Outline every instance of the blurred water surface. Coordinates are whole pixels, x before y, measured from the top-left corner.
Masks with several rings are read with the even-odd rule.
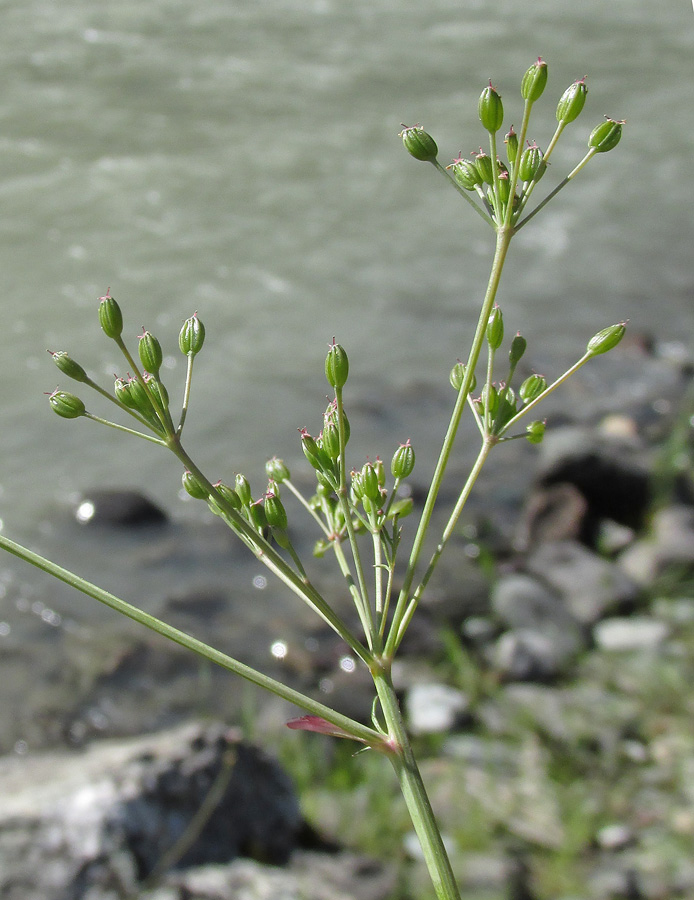
[[[466,348],[488,273],[493,236],[431,168],[411,160],[399,145],[400,123],[422,122],[436,137],[444,160],[477,149],[484,138],[476,116],[477,96],[490,77],[505,99],[506,125],[520,120],[519,78],[539,53],[549,62],[550,81],[529,133],[543,146],[553,132],[555,101],[569,83],[588,73],[587,111],[565,134],[541,188],[551,187],[582,157],[588,132],[606,113],[629,121],[619,151],[597,159],[514,244],[500,294],[509,333],[520,327],[530,341],[529,362],[550,375],[575,358],[594,330],[623,318],[663,340],[692,341],[691,172],[694,126],[684,111],[691,102],[694,16],[687,2],[637,0],[520,3],[440,0],[205,0],[127,0],[105,5],[88,0],[8,0],[0,7],[0,277],[2,281],[2,515],[4,532],[59,554],[64,563],[109,575],[109,588],[127,591],[118,569],[129,556],[104,558],[57,525],[53,511],[93,484],[141,487],[183,519],[205,512],[178,503],[179,468],[160,451],[84,422],[68,423],[50,413],[44,394],[60,380],[45,350],[67,349],[107,385],[125,366],[98,328],[95,299],[109,287],[126,312],[126,331],[134,337],[145,324],[171,349],[164,372],[174,397],[184,377],[176,339],[181,321],[197,309],[209,333],[198,364],[187,428],[189,448],[214,479],[245,471],[260,491],[265,458],[275,453],[299,464],[298,426],[318,431],[327,389],[321,372],[327,343],[334,334],[350,353],[359,451],[388,456],[398,440],[411,437],[424,464],[435,453],[445,409],[425,402]]]

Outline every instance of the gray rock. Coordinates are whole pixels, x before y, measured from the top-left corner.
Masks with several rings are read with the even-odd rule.
[[[531,548],[548,541],[567,540],[583,540],[589,537],[587,531],[592,529],[588,522],[588,502],[578,488],[571,484],[561,483],[543,487],[536,487],[532,490],[525,503],[523,512],[513,540],[514,548],[520,552],[526,552]]]
[[[97,743],[81,753],[50,753],[0,759],[0,895],[8,900],[98,900],[129,894],[171,854],[170,864],[189,866],[228,861],[244,853],[277,863],[285,863],[298,842],[304,824],[291,783],[279,766],[252,746],[237,741],[221,726],[190,725],[145,738]],[[210,813],[197,829],[186,830],[207,802]]]
[[[538,681],[542,682],[554,680],[564,670],[567,660],[566,654],[559,652],[550,636],[528,629],[514,629],[506,632],[499,637],[490,654],[492,663],[504,680],[513,681]]]
[[[194,868],[167,876],[158,888],[138,894],[139,900],[264,900],[387,900],[396,892],[397,880],[396,866],[382,864],[362,856],[346,853],[326,855],[314,852],[298,851],[286,867],[280,868],[264,865],[250,859],[238,859],[228,865],[211,865]]]
[[[660,646],[669,635],[669,628],[666,623],[651,617],[644,616],[624,618],[609,618],[598,623],[593,630],[595,642],[599,649],[609,651],[624,651],[650,649]]]
[[[602,558],[578,543],[566,541],[545,544],[538,548],[526,561],[527,570],[561,595],[567,609],[576,620],[586,626],[591,626],[607,615],[634,606],[640,592],[634,581],[616,564]]]
[[[534,631],[550,640],[557,661],[562,664],[587,646],[587,636],[585,630],[567,609],[559,595],[551,591],[537,580],[528,575],[515,573],[501,577],[494,586],[491,596],[492,611],[506,628]]]
[[[409,690],[406,699],[406,710],[409,728],[413,734],[439,733],[449,731],[462,722],[469,707],[469,701],[463,693],[447,685],[435,683],[414,684]]]
[[[670,568],[690,573],[694,570],[694,507],[681,505],[669,507],[658,511],[653,517],[651,534],[635,543],[620,555],[619,564],[628,575],[637,583],[645,586],[649,585]]]
[[[629,826],[619,823],[614,823],[603,827],[596,833],[596,843],[600,848],[611,851],[621,850],[634,842],[635,838],[634,832]]]

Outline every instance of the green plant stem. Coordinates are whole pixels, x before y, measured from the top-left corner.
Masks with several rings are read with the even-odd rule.
[[[507,252],[514,232],[513,228],[502,227],[497,230],[496,246],[489,280],[468,359],[463,379],[435,469],[414,540],[402,586],[395,609],[393,619],[384,650],[386,657],[391,658],[396,645],[402,637],[401,626],[409,600],[409,594],[437,498],[452,450],[460,420],[466,405],[471,383],[479,358],[490,314],[496,297]]]
[[[340,452],[339,467],[339,483],[337,493],[338,500],[344,517],[347,534],[356,571],[358,591],[360,595],[358,606],[368,645],[371,651],[380,652],[380,641],[369,599],[369,594],[357,539],[352,519],[353,512],[348,497],[345,454],[346,450],[346,440],[342,389],[338,387],[335,391],[337,406],[337,417],[339,433]]]
[[[190,650],[252,683],[313,714],[319,716],[370,746],[378,747],[383,745],[383,737],[379,732],[345,716],[305,695],[219,651],[203,642],[175,628],[50,561],[38,554],[12,541],[0,534],[0,547],[8,552],[164,637]]]
[[[523,151],[523,146],[527,132],[531,109],[533,103],[525,99],[524,104],[523,116],[518,137],[518,151],[512,167],[509,189],[509,202],[507,206],[504,223],[506,227],[510,227],[513,221],[516,216],[513,209],[515,193],[518,181],[520,166],[520,162]]]
[[[477,213],[481,217],[491,226],[495,227],[494,220],[486,213],[473,201],[468,192],[459,185],[456,181],[436,159],[432,163],[435,167],[469,204]],[[486,204],[486,199],[483,196],[482,198]]]
[[[566,381],[595,355],[588,352],[550,385],[532,401],[522,408],[504,427],[500,434],[503,435],[531,411],[550,394]]]
[[[383,562],[381,537],[378,528],[372,529],[372,538],[374,557],[375,600],[375,610],[380,622],[383,612],[383,587],[382,570]]]
[[[369,667],[373,661],[373,655],[352,633],[349,628],[305,577],[301,576],[291,568],[285,560],[225,499],[214,487],[182,447],[177,435],[172,435],[166,444],[182,463],[207,490],[217,506],[224,512],[225,519],[239,537],[243,540],[259,561],[263,564],[331,626]]]
[[[83,414],[84,417],[98,423],[146,440],[167,447],[166,441],[160,438],[140,432],[122,425],[110,421],[85,411]]]
[[[421,581],[414,592],[403,617],[396,637],[395,652],[399,645],[415,612],[422,595],[452,534],[480,473],[493,447],[499,442],[495,436],[486,435],[481,449],[442,534],[441,540],[433,553],[426,571]]]
[[[491,131],[489,136],[490,148],[490,155],[492,163],[493,183],[493,192],[495,200],[495,207],[496,209],[494,218],[497,222],[501,223],[502,211],[503,208],[501,203],[499,183],[499,167],[497,155],[496,134]]]
[[[331,535],[330,530],[321,519],[313,508],[309,504],[301,493],[291,481],[290,479],[285,479],[282,483],[282,485],[287,487],[288,489],[305,509],[314,520],[323,532],[325,536],[329,539]]]
[[[187,365],[183,399],[181,413],[178,426],[176,433],[180,436],[186,419],[189,402],[192,379],[193,366],[195,354],[191,352],[187,354]]]
[[[567,123],[561,120],[558,124],[554,134],[549,143],[544,154],[544,162],[548,161]]]
[[[426,863],[438,900],[460,900],[460,894],[442,838],[407,733],[390,675],[386,672],[374,673],[374,680],[388,734],[389,758],[395,770],[407,808],[422,849]]]
[[[595,148],[591,148],[580,162],[544,199],[526,217],[515,226],[516,232],[525,225],[559,193],[570,181],[574,177],[578,174],[581,170],[596,153]]]
[[[117,406],[120,410],[124,411],[133,417],[143,425],[147,427],[151,427],[144,417],[140,415],[135,411],[124,404],[108,391],[89,378],[83,383],[88,386]]]
[[[149,399],[153,409],[157,417],[160,421],[165,432],[172,435],[175,433],[173,422],[169,411],[160,404],[158,399],[151,390],[144,378],[138,366],[121,337],[113,338],[129,365],[132,369],[135,376],[138,381],[144,389]]]
[[[370,626],[370,618],[364,608],[361,595],[355,582],[347,559],[344,552],[340,538],[336,537],[332,542],[333,551],[341,572],[346,581],[347,587],[353,602],[363,628],[366,634]]]

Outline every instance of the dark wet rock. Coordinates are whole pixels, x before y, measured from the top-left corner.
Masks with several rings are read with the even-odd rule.
[[[525,563],[526,569],[560,595],[566,608],[573,618],[585,626],[591,626],[607,615],[634,607],[639,597],[639,589],[633,580],[616,564],[604,559],[576,542],[565,541],[544,544],[528,557]]]
[[[85,491],[74,513],[77,521],[83,525],[94,525],[106,527],[129,528],[163,525],[169,520],[166,513],[152,501],[138,491],[126,489],[100,489]]]
[[[653,583],[655,579],[669,571],[680,576],[694,573],[694,506],[678,505],[659,510],[652,518],[650,534],[635,543],[620,555],[619,563],[625,572],[639,584],[646,585]]]
[[[592,519],[609,518],[635,529],[642,527],[651,502],[650,474],[646,450],[639,441],[605,436],[585,428],[568,427],[549,431],[542,446],[542,461],[537,483],[543,487],[559,484],[572,484],[587,501],[588,514]]]
[[[551,591],[536,579],[526,574],[512,573],[501,577],[494,586],[491,595],[492,609],[498,620],[507,628],[534,631],[548,639],[551,643],[558,660],[568,661],[573,655],[586,648],[588,643],[585,629],[567,609],[560,595]]]
[[[241,742],[221,726],[192,725],[143,738],[128,741],[95,743],[82,753],[44,754],[24,758],[10,757],[0,760],[0,894],[8,900],[85,900],[100,900],[132,892],[158,867],[185,867],[229,861],[243,855],[277,864],[285,864],[306,830],[290,780],[275,762],[253,746]],[[186,830],[205,807],[209,815],[190,831]]]
[[[531,868],[526,854],[520,851],[511,851],[508,855],[506,868],[507,896],[508,900],[537,900],[537,895],[532,888]]]
[[[423,683],[412,685],[406,694],[405,705],[407,719],[410,731],[414,734],[432,734],[452,731],[469,720],[469,701],[463,692],[442,683]]]

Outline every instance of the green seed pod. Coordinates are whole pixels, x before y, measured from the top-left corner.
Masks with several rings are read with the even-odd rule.
[[[585,103],[587,92],[587,87],[584,79],[580,79],[568,87],[564,92],[558,103],[556,111],[556,118],[558,122],[565,125],[574,121],[581,112]]]
[[[243,507],[248,507],[251,502],[251,491],[250,484],[246,477],[243,474],[239,473],[235,476],[235,491],[240,500]]]
[[[493,417],[498,407],[499,398],[497,388],[493,385],[485,384],[482,390],[481,400],[482,408],[485,412],[488,412],[491,417]]]
[[[495,306],[490,314],[486,330],[486,335],[489,346],[492,350],[497,350],[503,341],[504,332],[503,319],[502,313],[499,307]]]
[[[106,336],[113,339],[117,339],[121,336],[123,328],[123,319],[121,311],[115,299],[108,294],[98,299],[100,300],[99,310],[99,318],[100,324]]]
[[[338,533],[342,533],[345,527],[345,516],[343,511],[339,506],[334,509],[333,530]]]
[[[85,414],[86,410],[83,401],[74,394],[60,390],[55,390],[49,397],[49,403],[54,412],[63,418],[72,419],[77,418]]]
[[[207,500],[209,495],[208,491],[196,478],[191,472],[185,471],[182,477],[182,484],[186,492],[193,498],[198,499]]]
[[[520,333],[517,333],[515,337],[513,338],[509,354],[509,360],[511,367],[515,368],[525,352],[527,346],[527,342]]]
[[[145,370],[157,378],[163,361],[163,353],[159,341],[149,331],[145,331],[139,337],[138,353],[142,364]]]
[[[362,497],[362,504],[364,511],[367,515],[371,515],[377,512],[378,505],[376,501],[372,500],[367,496]]]
[[[129,378],[127,385],[128,392],[132,403],[132,408],[140,412],[146,417],[151,418],[156,415],[150,398],[145,389],[138,379],[133,378]]]
[[[250,519],[251,523],[260,534],[262,534],[268,526],[267,520],[262,499],[259,499],[250,505],[249,509]]]
[[[316,495],[311,499],[316,501],[315,509],[321,509],[320,497],[326,499],[331,497],[334,492],[332,487],[330,484],[321,482],[320,478],[317,478],[317,486]]]
[[[339,433],[337,427],[331,423],[325,425],[322,433],[321,446],[332,460],[337,460],[340,455]]]
[[[378,476],[375,467],[370,463],[366,463],[361,470],[361,483],[363,491],[363,497],[368,498],[375,502],[380,500],[380,488]]]
[[[188,355],[195,356],[202,348],[205,337],[205,329],[203,323],[197,318],[197,311],[192,316],[185,321],[179,333],[179,348],[184,355]]]
[[[545,431],[545,422],[540,420],[529,423],[526,427],[526,438],[530,443],[537,444],[541,443],[544,437]]]
[[[623,121],[608,119],[594,128],[590,135],[588,143],[590,148],[594,148],[598,152],[607,152],[613,149],[620,142],[622,131]]]
[[[587,346],[587,352],[593,356],[599,355],[607,352],[614,348],[623,338],[626,328],[626,323],[619,323],[601,330],[590,339]]]
[[[451,165],[447,166],[447,170],[451,170],[452,175],[457,184],[467,190],[474,190],[476,185],[482,183],[482,180],[477,167],[475,163],[471,160],[463,158],[455,159]]]
[[[240,509],[242,505],[241,499],[235,490],[223,482],[219,481],[213,485],[222,498],[234,509]]]
[[[324,557],[325,553],[329,550],[331,546],[331,542],[325,539],[318,539],[314,545],[312,553],[315,558],[320,559]]]
[[[389,509],[387,517],[388,519],[403,518],[407,516],[412,512],[414,505],[413,499],[409,497],[407,498],[402,498],[394,502]]]
[[[505,139],[507,158],[510,165],[513,165],[517,157],[518,149],[518,137],[512,126],[511,126],[508,133],[506,134]]]
[[[284,461],[276,457],[274,457],[267,461],[265,468],[267,476],[276,482],[281,483],[290,479],[290,473]]]
[[[505,206],[507,204],[510,194],[510,182],[508,172],[504,171],[499,173],[498,187],[500,203]]]
[[[336,475],[334,469],[330,474],[330,479],[323,471],[317,470],[316,473],[316,478],[319,489],[324,488],[329,496],[335,492],[335,481]]]
[[[393,476],[398,479],[403,479],[409,477],[414,468],[415,462],[415,455],[409,439],[408,439],[405,444],[401,444],[394,454],[391,463],[391,472]]]
[[[406,150],[415,158],[422,161],[434,162],[438,155],[438,148],[433,138],[418,125],[413,126],[403,126],[403,130],[400,134]]]
[[[325,371],[326,377],[330,385],[336,389],[342,388],[346,382],[348,377],[349,369],[348,357],[344,349],[333,340],[325,362]]]
[[[520,387],[519,392],[520,397],[524,404],[530,403],[546,390],[547,386],[546,380],[542,375],[533,374],[524,380]]]
[[[539,181],[546,170],[547,166],[544,162],[542,151],[535,143],[524,150],[522,154],[519,169],[519,178],[524,182]]]
[[[449,378],[451,384],[456,391],[460,391],[462,386],[466,370],[466,366],[462,362],[458,361],[451,370]],[[473,375],[468,393],[472,392],[476,386],[476,377]]]
[[[482,92],[478,102],[478,114],[484,128],[491,133],[494,134],[500,129],[503,122],[503,105],[499,94],[492,86],[491,80],[489,84]]]
[[[136,404],[131,395],[130,383],[125,381],[123,378],[118,377],[115,381],[114,386],[114,393],[116,397],[123,405],[129,409],[135,409],[137,408]]]
[[[162,382],[149,373],[145,373],[144,379],[147,385],[154,397],[159,403],[162,409],[168,409],[169,403],[169,397],[167,389]]]
[[[265,495],[264,504],[264,510],[267,523],[273,530],[277,529],[281,531],[286,531],[288,524],[288,518],[284,507],[278,495],[271,490]]]
[[[333,469],[333,463],[330,457],[324,449],[320,447],[313,437],[312,438],[305,429],[301,431],[302,450],[304,454],[311,466],[319,472],[328,473],[332,473]]]
[[[337,399],[330,402],[324,414],[324,430],[327,425],[332,425],[339,430]],[[342,419],[343,419],[345,445],[349,440],[351,431],[349,421],[343,409]]]
[[[476,164],[480,176],[481,182],[489,185],[493,184],[493,166],[491,157],[487,154],[480,150],[479,154],[475,154],[475,166]]]
[[[361,473],[352,470],[350,474],[351,482],[351,490],[355,503],[361,500],[364,495],[364,489],[362,481]]]
[[[538,100],[544,91],[547,81],[548,74],[547,65],[540,57],[537,62],[530,66],[524,75],[521,84],[521,95],[523,99],[532,103]]]
[[[64,351],[48,351],[51,355],[53,360],[62,373],[70,378],[78,382],[84,383],[90,381],[83,367],[75,361]]]
[[[379,486],[381,489],[385,489],[386,478],[386,474],[384,465],[382,460],[378,455],[374,463],[374,467],[377,477]]]
[[[517,413],[515,393],[509,388],[504,395],[500,395],[493,417],[493,430],[497,435]]]

